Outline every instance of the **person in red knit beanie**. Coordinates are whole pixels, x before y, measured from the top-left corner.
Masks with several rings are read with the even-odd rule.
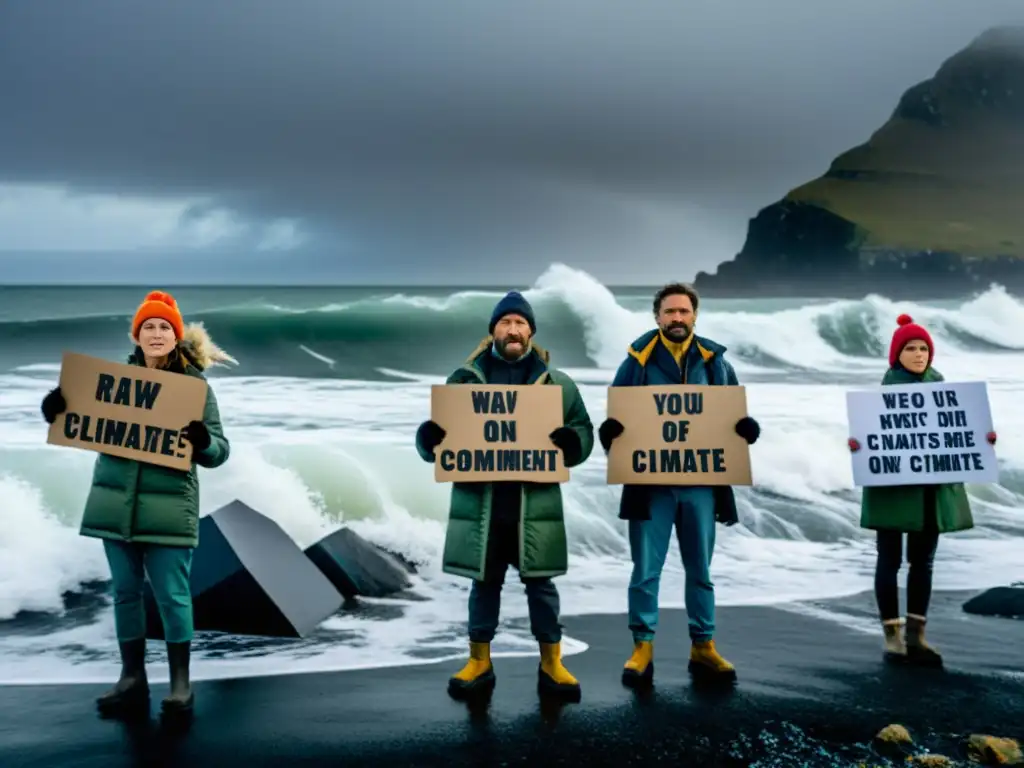
[[[930,365],[934,357],[934,345],[931,335],[924,327],[914,322],[911,316],[907,314],[901,314],[897,319],[897,328],[892,337],[889,350],[889,368],[895,368],[900,365],[908,367],[899,361],[906,346],[914,341],[921,342],[927,353],[927,364],[925,368]],[[918,357],[907,357],[915,369],[919,368]],[[915,373],[923,373],[924,368],[915,371]],[[921,347],[915,346],[914,349],[920,351]]]
[[[925,628],[932,587],[933,563],[940,534],[972,528],[974,524],[967,494],[962,483],[865,487],[862,494],[861,527],[876,531],[877,549],[874,590],[884,635],[885,659],[892,661],[908,661],[929,666],[942,666],[942,658],[939,652],[925,640]],[[928,331],[906,314],[900,314],[891,340],[888,359],[889,367],[882,380],[882,386],[940,382],[945,379],[932,365],[935,355],[934,341]],[[908,561],[906,635],[902,632],[904,623],[899,610],[898,575],[902,564],[904,534],[906,534],[906,557]],[[857,452],[862,446],[851,437],[848,441],[851,452]],[[991,444],[996,444],[996,434],[992,432],[986,437]]]
[[[211,469],[221,466],[229,457],[231,447],[222,427],[217,401],[212,388],[208,386],[203,415],[170,435],[192,444],[192,466],[187,472],[102,453],[98,455],[80,527],[83,536],[101,539],[111,573],[115,627],[121,658],[121,676],[112,688],[97,699],[97,707],[103,716],[125,716],[149,709],[149,688],[145,665],[147,641],[144,596],[145,573],[149,580],[160,616],[170,672],[170,695],[162,701],[162,711],[169,715],[191,715],[194,699],[189,675],[193,620],[190,574],[193,552],[198,543],[199,487],[196,465]],[[175,298],[166,292],[154,291],[147,294],[132,316],[129,336],[136,346],[127,363],[205,380],[204,372],[212,363],[234,360],[215,346],[200,323],[186,326]],[[59,386],[47,394],[41,407],[44,420],[52,425],[68,408]],[[104,438],[117,438],[109,427]]]

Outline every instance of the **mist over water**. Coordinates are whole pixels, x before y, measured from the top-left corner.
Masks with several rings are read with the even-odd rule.
[[[211,637],[197,641],[195,675],[201,677],[403,663],[463,654],[467,582],[439,572],[449,490],[413,450],[413,432],[429,412],[429,384],[442,381],[486,334],[487,319],[501,292],[339,289],[182,289],[174,291],[188,320],[201,320],[240,366],[210,372],[234,452],[224,468],[201,472],[203,514],[238,498],[278,522],[303,547],[343,524],[420,564],[412,599],[368,601],[362,610],[338,614],[307,641],[240,640],[229,654]],[[896,315],[906,310],[931,330],[937,345],[936,367],[951,381],[986,380],[999,440],[1000,484],[969,488],[977,528],[942,538],[936,562],[936,588],[977,588],[1024,579],[1022,495],[1024,491],[1024,449],[1015,438],[1024,420],[1017,407],[1024,377],[1023,305],[997,287],[966,303],[909,304],[871,295],[858,301],[705,301],[696,331],[727,346],[763,435],[752,451],[755,487],[737,489],[741,525],[719,529],[712,574],[720,604],[766,603],[850,594],[870,587],[875,541],[859,527],[859,492],[853,487],[847,445],[845,390],[879,384]],[[47,446],[38,403],[55,382],[63,349],[115,359],[128,355],[128,319],[146,288],[75,289],[76,302],[54,300],[61,289],[0,289],[0,490],[5,523],[0,529],[0,680],[107,680],[115,669],[113,620],[103,592],[83,601],[94,608],[63,614],[65,592],[88,593],[84,584],[109,577],[100,543],[76,534],[95,454]],[[632,339],[651,327],[651,290],[610,290],[584,273],[554,264],[525,293],[538,315],[538,342],[552,350],[552,363],[575,376],[596,426],[605,416],[605,390]],[[624,611],[630,567],[624,522],[617,519],[618,488],[604,485],[605,458],[599,447],[565,487],[571,572],[558,580],[564,614]],[[524,598],[513,571],[509,572],[496,651],[532,651]],[[682,606],[683,574],[674,542],[662,581],[661,604]]]

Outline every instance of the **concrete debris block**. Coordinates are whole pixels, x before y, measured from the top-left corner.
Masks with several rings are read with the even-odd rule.
[[[347,599],[358,596],[373,597],[385,597],[411,586],[407,569],[396,558],[367,541],[348,528],[340,528],[305,550],[307,556]]]
[[[304,637],[341,608],[344,601],[342,595],[275,522],[240,501],[236,500],[200,520],[199,544],[194,553],[191,574],[194,623],[196,631],[218,631],[232,634],[280,637]],[[150,585],[146,582],[147,637],[163,639],[163,629]]]

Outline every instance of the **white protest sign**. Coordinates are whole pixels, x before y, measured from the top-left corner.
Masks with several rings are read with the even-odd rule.
[[[858,486],[924,485],[962,482],[985,483],[998,481],[998,468],[994,447],[987,442],[986,436],[993,428],[985,382],[939,383],[884,386],[877,390],[847,392],[847,402],[850,436],[860,443],[860,450],[852,454],[853,482]]]

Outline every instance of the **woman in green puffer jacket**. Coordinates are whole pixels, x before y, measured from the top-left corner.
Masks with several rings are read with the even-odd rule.
[[[213,469],[227,461],[231,448],[222,428],[217,401],[209,386],[202,420],[192,421],[181,432],[193,445],[193,465],[188,472],[104,454],[98,455],[80,529],[82,535],[102,539],[112,578],[115,623],[122,663],[121,676],[115,686],[96,701],[102,715],[124,714],[141,707],[148,708],[149,690],[145,667],[146,625],[144,606],[144,581],[148,574],[163,625],[170,670],[170,694],[162,703],[166,713],[190,713],[194,700],[188,673],[193,626],[190,572],[193,552],[198,543],[199,487],[195,465]],[[185,326],[174,297],[162,292],[150,292],[136,311],[130,335],[136,345],[128,363],[200,378],[211,364],[234,360],[214,345],[201,325]],[[59,387],[47,394],[40,410],[51,425],[67,406]]]
[[[940,534],[969,529],[975,524],[963,483],[946,484],[864,487],[862,498],[861,527],[877,531],[877,555],[874,590],[885,637],[885,655],[888,660],[906,660],[930,666],[941,666],[942,658],[938,651],[925,640],[925,627],[932,588],[933,562]],[[903,385],[944,381],[942,375],[932,367],[935,350],[932,338],[926,329],[915,323],[909,315],[899,315],[889,351],[889,366],[881,385]],[[904,533],[906,533],[906,558],[908,562],[906,636],[902,635],[897,578],[902,563]],[[860,450],[860,444],[852,437],[848,443],[852,452]],[[986,436],[990,443],[995,444],[996,436],[993,431]]]

